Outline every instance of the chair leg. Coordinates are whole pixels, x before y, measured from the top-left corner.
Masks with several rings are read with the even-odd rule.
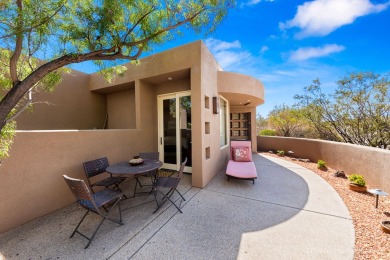
[[[77,231],[79,227],[83,221],[90,211],[91,210],[87,210],[87,211],[79,222],[74,230],[71,235],[70,238],[72,238],[76,232],[80,233]]]
[[[168,200],[175,206],[180,213],[182,213],[181,209],[173,202],[170,198],[173,194],[175,190],[178,191],[174,188],[172,188],[165,194],[162,192],[158,190],[155,190],[155,198],[157,206],[157,207],[153,213],[156,213],[165,203]],[[157,198],[157,192],[164,196],[163,197],[160,203],[158,203]],[[181,197],[185,200],[183,196],[179,193]]]
[[[182,194],[175,188],[175,190],[181,197],[184,201],[186,201]]]
[[[93,211],[102,217],[102,219],[96,228],[91,237],[88,237],[84,234],[77,230],[85,218],[91,210],[89,208],[82,218],[71,235],[70,238],[72,238],[76,232],[77,233],[78,233],[89,241],[85,247],[84,249],[88,248],[93,239],[102,225],[103,223],[106,219],[111,221],[120,225],[123,225],[122,219],[122,215],[121,204],[120,205],[121,198],[118,198],[112,205],[108,210],[106,208],[104,209],[108,212],[106,214],[101,214],[99,210],[99,212]],[[113,208],[117,205],[118,203],[120,221],[119,219],[119,221],[108,216]]]

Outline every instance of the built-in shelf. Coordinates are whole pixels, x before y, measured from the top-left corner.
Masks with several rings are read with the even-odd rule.
[[[205,153],[206,159],[209,159],[210,157],[210,147],[206,147],[208,148],[205,148]]]
[[[209,109],[210,107],[210,98],[207,96],[206,95],[204,99],[205,103],[205,108]]]
[[[210,122],[205,122],[205,134],[210,134]]]

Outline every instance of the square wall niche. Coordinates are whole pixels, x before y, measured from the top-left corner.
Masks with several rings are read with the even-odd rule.
[[[210,98],[207,96],[206,95],[204,99],[205,103],[205,108],[208,109],[210,108]]]
[[[205,122],[205,134],[210,134],[210,122]]]
[[[209,159],[211,157],[210,154],[210,147],[206,147],[208,148],[205,148],[205,153],[206,159]]]

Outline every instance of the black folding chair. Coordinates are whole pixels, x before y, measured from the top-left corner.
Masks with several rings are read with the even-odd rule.
[[[101,226],[106,219],[123,226],[121,211],[121,207],[120,202],[123,197],[123,193],[119,191],[110,189],[104,189],[95,193],[92,193],[83,180],[71,178],[66,175],[62,175],[80,205],[87,210],[87,211],[82,218],[72,233],[70,237],[71,239],[75,233],[78,233],[89,241],[85,248],[88,248],[94,237]],[[91,237],[89,237],[79,231],[78,229],[85,218],[89,212],[95,213],[102,217],[102,219],[96,228]],[[118,204],[119,211],[119,220],[114,219],[108,216],[112,209]],[[112,203],[106,213],[99,208],[103,208],[103,205]]]
[[[114,176],[111,174],[106,172],[106,169],[109,165],[107,157],[102,157],[104,158],[101,158],[89,161],[83,163],[84,170],[87,178],[88,183],[91,188],[92,192],[95,192],[93,188],[97,186],[102,186],[106,188],[108,188],[112,186],[114,186],[116,190],[121,191],[120,187],[119,189],[119,184],[125,180],[127,178]],[[105,174],[106,178],[100,180],[93,183],[93,179],[100,177],[101,174]]]
[[[167,200],[171,202],[177,209],[180,213],[182,213],[181,209],[180,209],[182,201],[186,201],[185,200],[183,196],[177,189],[179,183],[183,175],[184,169],[185,166],[187,162],[187,158],[185,158],[185,159],[181,165],[177,177],[158,177],[153,184],[153,191],[155,198],[155,199],[157,206],[156,210],[153,213],[157,212],[163,205]],[[179,194],[182,200],[180,200],[180,204],[176,205],[174,201],[171,198],[175,191]],[[159,202],[158,195],[159,194],[163,195],[162,196],[161,200]]]

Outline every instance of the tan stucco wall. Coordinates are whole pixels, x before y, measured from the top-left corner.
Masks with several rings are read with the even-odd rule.
[[[66,206],[74,202],[74,197],[62,178],[63,174],[78,178],[84,178],[82,162],[106,156],[108,157],[110,164],[127,160],[142,151],[154,151],[155,143],[145,131],[139,130],[85,130],[83,131],[35,132],[18,132],[15,139],[9,158],[3,159],[0,168],[1,189],[0,196],[0,233]]]
[[[90,92],[88,87],[89,75],[87,74],[72,70],[70,74],[65,74],[61,83],[58,85],[53,93],[41,92],[33,95],[33,100],[34,104],[32,112],[25,111],[16,119],[19,130],[48,130],[71,129],[85,129],[102,128],[106,117],[106,99],[105,95]]]
[[[390,191],[390,151],[382,149],[350,144],[319,140],[281,137],[268,137],[258,136],[258,151],[281,150],[288,151],[290,150],[294,152],[294,157],[305,158],[309,159],[315,163],[320,159],[325,161],[329,167],[338,170],[343,170],[348,175],[353,173],[362,174],[365,178],[369,187],[382,189],[388,192]]]
[[[146,130],[145,126],[140,126],[138,122],[139,118],[148,115],[141,111],[141,107],[144,102],[137,103],[145,86],[149,84],[150,88],[154,88],[155,92],[150,91],[148,92],[155,100],[149,100],[148,102],[155,105],[157,95],[182,91],[190,89],[192,98],[192,137],[193,141],[192,152],[192,186],[203,187],[225,166],[228,155],[228,150],[226,147],[221,149],[219,143],[219,115],[214,115],[211,109],[206,109],[204,103],[204,96],[215,97],[219,97],[218,88],[218,71],[220,68],[212,55],[207,48],[201,41],[182,46],[142,59],[140,65],[135,66],[128,64],[128,71],[124,76],[117,79],[111,83],[104,81],[100,75],[96,74],[91,75],[89,88],[94,91],[108,92],[110,88],[130,82],[136,82],[135,92],[136,108],[136,127]],[[160,84],[153,83],[159,75],[166,75],[167,77],[171,74],[185,69],[189,69],[190,77]],[[150,124],[146,126],[155,129],[152,135],[156,144],[158,139],[156,132],[157,130],[157,118],[155,116],[150,118]],[[210,122],[212,131],[209,135],[205,135],[205,122]],[[210,147],[211,158],[206,159],[205,148]],[[157,106],[152,113],[157,114]],[[151,108],[146,106],[148,110]]]
[[[203,136],[202,146],[199,150],[202,152],[202,158],[203,162],[202,167],[202,188],[227,164],[229,153],[229,147],[227,146],[221,147],[220,142],[220,114],[213,114],[213,97],[219,97],[218,86],[218,71],[220,68],[213,56],[204,44],[201,44],[201,87],[200,92],[196,93],[200,96],[194,97],[194,100],[199,102],[198,106],[201,124],[201,131]],[[205,123],[210,122],[210,134],[205,134]],[[206,108],[205,101],[205,96],[209,97],[210,104],[209,108]],[[210,158],[206,158],[206,150],[209,146],[210,150]]]
[[[106,128],[111,129],[136,129],[135,96],[135,90],[133,89],[131,90],[121,91],[112,93],[107,95],[107,102],[108,122]]]

